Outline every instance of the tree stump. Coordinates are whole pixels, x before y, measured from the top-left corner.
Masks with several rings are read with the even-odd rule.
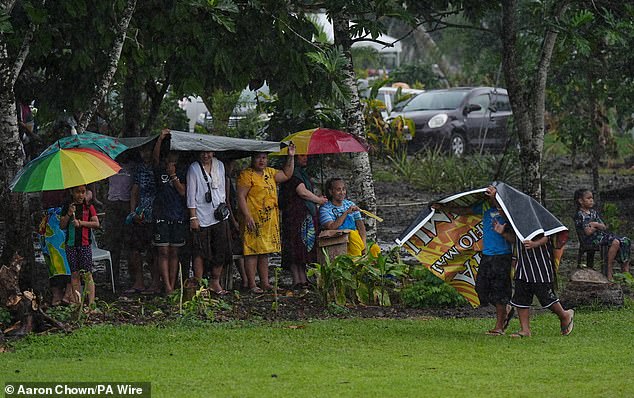
[[[21,291],[19,286],[20,274],[23,258],[16,254],[8,266],[4,265],[0,266],[0,305],[6,306],[12,314],[14,324],[2,332],[8,337],[21,337],[31,332],[36,324],[41,324],[45,322],[66,331],[65,326],[59,322],[53,319],[42,311],[39,305],[36,295],[30,291]]]
[[[571,275],[570,280],[565,289],[560,296],[561,300],[571,307],[578,306],[598,305],[611,306],[622,306],[624,302],[623,292],[620,285],[609,281],[602,273],[587,268],[577,270]]]

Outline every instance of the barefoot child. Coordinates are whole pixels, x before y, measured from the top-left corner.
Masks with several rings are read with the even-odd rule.
[[[60,227],[66,230],[66,252],[71,272],[71,279],[70,288],[66,289],[64,302],[75,303],[79,302],[81,288],[80,273],[83,273],[88,300],[90,307],[95,301],[95,288],[92,276],[93,268],[91,244],[91,229],[99,228],[99,221],[94,206],[88,204],[86,200],[86,184],[70,188],[71,201],[63,206],[61,215]]]
[[[594,201],[592,192],[587,189],[580,189],[575,191],[574,198],[577,209],[574,219],[576,229],[582,232],[585,245],[599,245],[608,247],[607,270],[607,279],[613,280],[613,264],[616,259],[622,264],[622,272],[629,272],[630,268],[630,250],[631,242],[628,237],[618,236],[607,230],[607,226],[600,217],[599,213],[594,208]]]

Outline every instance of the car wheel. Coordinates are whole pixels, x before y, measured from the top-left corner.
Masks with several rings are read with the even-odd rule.
[[[465,155],[467,151],[467,143],[463,135],[458,133],[454,133],[451,137],[450,142],[450,154],[457,157],[461,157]]]

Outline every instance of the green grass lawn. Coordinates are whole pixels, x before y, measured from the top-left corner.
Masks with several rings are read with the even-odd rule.
[[[30,337],[14,344],[14,352],[0,354],[1,385],[7,381],[151,381],[153,397],[211,397],[215,396],[258,397],[314,396],[425,397],[607,397],[634,396],[634,384],[631,380],[634,358],[631,328],[634,323],[634,308],[604,311],[577,311],[573,335],[560,337],[558,319],[548,312],[532,318],[533,337],[521,339],[484,336],[483,331],[492,326],[492,319],[342,320],[325,320],[297,323],[228,323],[191,326],[172,324],[161,326],[108,326],[86,327],[70,335],[56,334]],[[513,320],[509,332],[518,329],[517,320]]]

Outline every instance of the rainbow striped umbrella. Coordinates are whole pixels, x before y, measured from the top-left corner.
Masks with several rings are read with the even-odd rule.
[[[337,153],[360,152],[367,152],[368,150],[356,137],[351,134],[338,130],[323,128],[319,127],[294,133],[281,140],[284,142],[292,141],[296,147],[296,154],[307,155],[330,154]],[[287,155],[287,147],[279,151],[271,155]]]
[[[42,156],[48,155],[61,149],[82,148],[88,148],[97,150],[107,155],[114,160],[119,154],[129,148],[120,142],[118,138],[87,131],[80,134],[63,137],[52,144],[39,155]]]
[[[64,189],[101,180],[117,173],[121,168],[115,161],[105,154],[97,150],[88,148],[63,149],[47,154],[43,154],[29,162],[16,176],[10,184],[10,190],[18,192],[34,192]]]

